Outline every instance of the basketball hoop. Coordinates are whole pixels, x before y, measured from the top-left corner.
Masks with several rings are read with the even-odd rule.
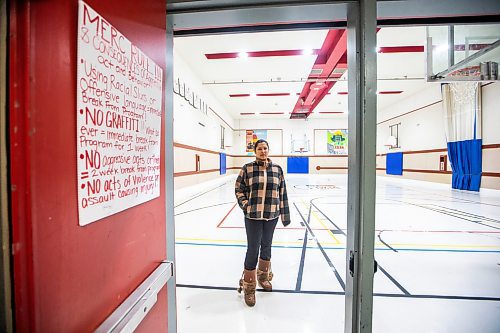
[[[387,147],[392,147],[396,145],[397,143],[397,141],[396,137],[395,137],[391,135],[392,136],[389,136],[385,144],[383,145]]]

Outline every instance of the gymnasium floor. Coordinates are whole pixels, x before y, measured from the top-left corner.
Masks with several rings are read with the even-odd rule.
[[[257,292],[257,305],[253,308],[247,307],[236,290],[241,273],[246,247],[243,215],[236,203],[234,195],[234,176],[229,176],[224,180],[177,191],[175,195],[178,333],[216,332],[223,333],[254,332],[265,333],[270,332],[305,333],[344,332],[344,307],[347,175],[296,175],[288,174],[286,178],[293,222],[286,228],[279,223],[274,236],[272,265],[275,274],[272,293]],[[373,332],[482,332],[500,332],[500,191],[482,190],[481,194],[452,190],[450,185],[377,177],[375,257],[380,266],[374,280]]]

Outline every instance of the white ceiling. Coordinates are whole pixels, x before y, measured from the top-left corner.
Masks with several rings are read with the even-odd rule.
[[[310,30],[312,31],[270,32],[174,38],[175,53],[183,59],[202,81],[205,86],[235,119],[255,117],[282,118],[289,118],[295,104],[315,61],[316,55],[235,58],[208,60],[204,54],[219,53],[309,49],[320,49],[329,30]],[[382,110],[392,104],[414,94],[425,87],[425,52],[416,53],[379,53],[377,59],[378,91],[404,91],[399,94],[377,95],[378,110]],[[397,28],[382,28],[377,34],[377,47],[398,46],[423,46],[425,42],[425,27],[399,27]],[[318,112],[347,112],[347,95],[338,95],[337,92],[347,92],[347,71],[334,86],[309,117],[314,118],[339,118],[343,114],[322,114]],[[263,93],[290,93],[289,96],[230,97],[229,94],[261,94]],[[261,115],[260,112],[283,112],[283,115]],[[239,114],[252,112],[256,115],[244,116]]]

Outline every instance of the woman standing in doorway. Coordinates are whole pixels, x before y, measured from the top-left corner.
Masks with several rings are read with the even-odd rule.
[[[245,303],[249,306],[254,306],[256,302],[255,291],[257,282],[266,291],[272,291],[271,281],[273,277],[271,269],[271,248],[273,235],[279,216],[284,226],[290,225],[290,217],[285,180],[282,168],[268,159],[269,147],[267,140],[259,139],[254,146],[256,160],[243,166],[235,183],[235,192],[238,203],[245,215],[245,225],[247,240],[247,250],[244,265],[243,275],[239,282],[238,292],[244,291]]]

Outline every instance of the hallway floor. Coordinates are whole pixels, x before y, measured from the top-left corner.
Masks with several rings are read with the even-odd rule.
[[[344,332],[344,292],[346,269],[345,263],[347,175],[286,175],[292,218],[292,224],[285,228],[279,223],[274,235],[272,267],[275,274],[272,293],[257,291],[257,305],[253,308],[247,307],[236,290],[241,275],[246,246],[243,215],[234,198],[234,176],[228,176],[224,182],[202,184],[196,187],[179,190],[175,195],[178,333],[214,332],[222,333],[257,332],[261,333],[274,332],[301,333]],[[380,267],[374,279],[373,332],[483,332],[500,332],[500,191],[482,190],[480,194],[454,190],[448,185],[381,177],[377,177],[375,257]]]

